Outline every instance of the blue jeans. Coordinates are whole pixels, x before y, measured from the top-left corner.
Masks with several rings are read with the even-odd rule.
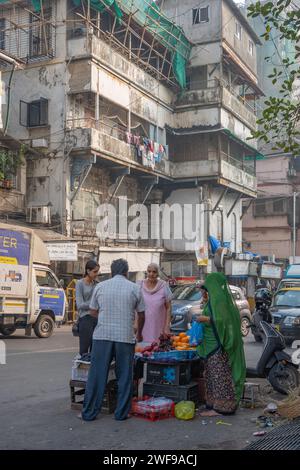
[[[82,418],[86,421],[91,421],[95,419],[100,412],[106,387],[107,379],[111,362],[115,357],[116,365],[116,375],[118,386],[117,407],[115,413],[115,419],[120,420],[126,419],[130,410],[133,388],[133,366],[135,345],[126,343],[117,342],[102,340],[93,340],[91,362],[84,398],[82,414]]]

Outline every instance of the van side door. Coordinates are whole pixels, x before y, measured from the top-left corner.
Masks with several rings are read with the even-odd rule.
[[[37,288],[37,293],[39,309],[40,310],[52,311],[54,313],[56,321],[62,321],[64,317],[65,309],[65,295],[64,291],[60,286],[56,278],[51,271],[46,268],[35,268],[35,272]]]

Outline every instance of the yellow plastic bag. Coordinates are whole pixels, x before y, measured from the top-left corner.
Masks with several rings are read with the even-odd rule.
[[[185,420],[193,419],[195,414],[195,403],[191,401],[181,401],[175,405],[175,414],[176,418],[180,419]]]

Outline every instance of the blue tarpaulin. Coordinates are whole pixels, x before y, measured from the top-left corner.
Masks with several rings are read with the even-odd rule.
[[[218,239],[213,236],[209,236],[208,238],[210,245],[212,254],[216,254],[214,253],[218,250],[217,249],[221,247],[221,243]]]

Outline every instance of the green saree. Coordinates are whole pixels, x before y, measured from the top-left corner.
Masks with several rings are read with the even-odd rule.
[[[240,316],[239,312],[232,297],[225,275],[221,273],[213,273],[208,275],[204,285],[208,292],[209,296],[209,301],[204,310],[203,314],[211,318],[211,322],[204,325],[204,338],[203,342],[198,348],[199,356],[208,358],[215,354],[221,350],[227,355],[232,377],[234,387],[236,402],[238,403],[242,396],[244,384],[246,376],[246,369],[243,342],[241,333]]]

